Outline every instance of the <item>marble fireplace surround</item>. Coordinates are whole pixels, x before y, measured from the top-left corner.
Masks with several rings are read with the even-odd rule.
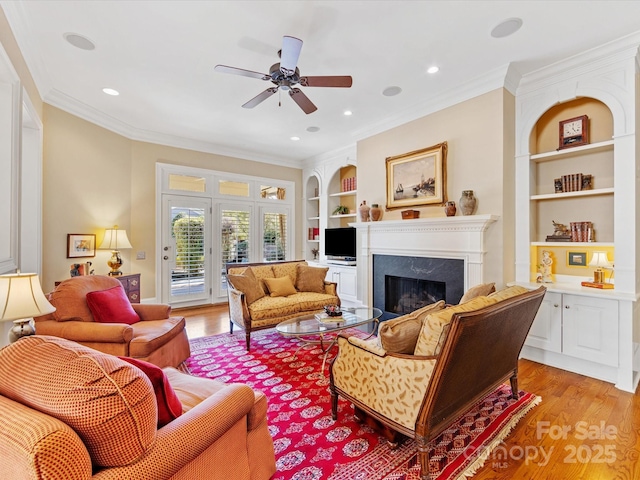
[[[474,285],[484,283],[485,235],[489,227],[499,219],[498,215],[478,215],[370,222],[361,222],[349,224],[358,230],[358,285],[363,286],[361,302],[373,306],[373,255],[384,255],[446,259],[460,259],[464,261],[464,291]]]

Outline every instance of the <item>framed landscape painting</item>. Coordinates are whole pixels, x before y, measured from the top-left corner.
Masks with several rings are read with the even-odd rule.
[[[396,156],[386,158],[387,191],[386,195],[387,200],[386,209],[395,209],[428,205],[443,205],[446,201],[446,165],[447,143],[443,143],[427,148]]]

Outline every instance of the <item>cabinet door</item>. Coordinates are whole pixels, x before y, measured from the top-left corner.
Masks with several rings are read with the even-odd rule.
[[[343,268],[339,270],[338,287],[339,295],[341,298],[345,298],[349,297],[354,298],[357,296],[357,284],[356,279],[357,277],[355,269]]]
[[[562,348],[562,294],[547,292],[539,309],[526,340],[525,344],[529,346],[546,350],[560,353]]]
[[[563,353],[575,357],[606,365],[618,367],[618,302],[614,300],[603,299],[571,295],[563,295]]]

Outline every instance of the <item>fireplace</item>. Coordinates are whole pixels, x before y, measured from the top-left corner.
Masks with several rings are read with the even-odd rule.
[[[446,284],[442,282],[386,275],[384,293],[385,291],[384,311],[399,315],[403,315],[414,311],[423,307],[445,299]]]
[[[428,304],[443,300],[447,303],[458,303],[464,292],[464,260],[407,256],[383,255],[373,255],[373,306],[381,309],[383,313],[381,320],[390,319],[411,312]]]
[[[358,287],[358,299],[360,303],[380,308],[384,312],[382,319],[394,318],[401,313],[386,308],[384,291],[387,276],[405,278],[409,281],[418,280],[415,288],[433,296],[442,295],[447,303],[457,303],[465,291],[472,286],[489,281],[500,283],[502,278],[501,263],[497,261],[500,248],[499,236],[488,235],[489,227],[499,219],[493,215],[471,215],[467,216],[423,218],[408,220],[386,220],[375,222],[360,222],[349,224],[358,229],[358,253],[357,257]],[[419,281],[444,283],[444,292],[433,293],[428,285]],[[494,247],[488,249],[488,242]],[[416,302],[424,302],[418,298]]]

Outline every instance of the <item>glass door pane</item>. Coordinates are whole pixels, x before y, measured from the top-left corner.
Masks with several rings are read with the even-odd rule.
[[[163,218],[165,222],[163,228],[162,265],[163,300],[173,305],[180,303],[206,303],[211,299],[210,290],[211,278],[208,258],[210,250],[210,211],[211,201],[207,199],[193,198],[185,196],[164,195],[163,200]]]

